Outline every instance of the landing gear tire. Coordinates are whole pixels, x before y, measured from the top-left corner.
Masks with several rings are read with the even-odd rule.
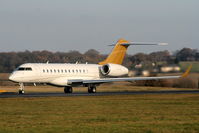
[[[96,87],[95,86],[92,86],[88,87],[88,93],[96,93]]]
[[[72,87],[68,87],[70,86],[64,88],[64,93],[72,93],[73,91]]]
[[[19,90],[18,93],[20,94],[24,94],[26,92],[23,90]]]

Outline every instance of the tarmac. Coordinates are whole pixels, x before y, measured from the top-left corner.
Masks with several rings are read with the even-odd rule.
[[[18,98],[23,97],[27,98],[40,97],[68,97],[85,96],[103,96],[120,95],[144,95],[161,94],[199,94],[199,90],[169,90],[165,90],[163,91],[130,91],[112,92],[100,92],[94,93],[78,92],[66,94],[64,93],[31,93],[19,94],[15,92],[4,92],[0,93],[0,98]]]

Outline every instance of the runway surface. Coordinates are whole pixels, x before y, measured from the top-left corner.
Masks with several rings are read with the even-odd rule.
[[[118,95],[135,95],[156,94],[199,94],[199,90],[176,90],[168,91],[170,90],[167,90],[163,91],[131,91],[115,92],[102,92],[92,93],[80,92],[68,94],[62,93],[26,93],[22,95],[17,94],[19,93],[10,92],[2,93],[0,94],[0,98],[9,98],[26,97],[30,97],[28,98],[37,97],[66,97],[83,96],[101,96]]]

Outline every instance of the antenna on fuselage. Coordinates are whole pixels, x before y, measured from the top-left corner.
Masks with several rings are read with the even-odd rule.
[[[47,61],[46,64],[49,64],[49,61]]]

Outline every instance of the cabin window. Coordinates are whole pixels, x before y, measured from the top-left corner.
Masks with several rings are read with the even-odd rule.
[[[63,69],[61,71],[63,74]]]
[[[85,70],[83,70],[83,73],[85,73]]]
[[[70,73],[70,70],[67,71]]]
[[[81,73],[81,70],[78,71]]]
[[[47,74],[49,72],[48,68],[47,70]]]
[[[58,71],[57,69],[58,73],[60,73],[59,69]]]
[[[67,70],[65,70],[65,73],[67,73]]]
[[[54,73],[56,73],[56,70],[54,68]]]
[[[45,73],[45,70],[43,68],[43,73]]]
[[[50,72],[52,73],[53,72],[51,68]]]
[[[78,70],[75,71],[78,73]]]
[[[74,70],[71,71],[74,73]]]

